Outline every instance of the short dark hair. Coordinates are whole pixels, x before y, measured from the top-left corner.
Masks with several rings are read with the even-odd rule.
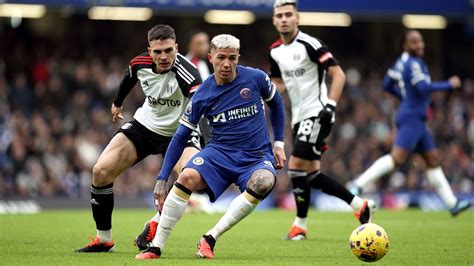
[[[417,30],[415,29],[405,29],[402,33],[401,37],[400,38],[400,46],[403,51],[404,47],[404,46],[407,39],[408,34],[412,32],[417,32]]]
[[[150,42],[154,40],[161,40],[172,39],[176,41],[176,36],[174,30],[171,26],[162,24],[158,24],[152,28],[148,31],[148,42]]]

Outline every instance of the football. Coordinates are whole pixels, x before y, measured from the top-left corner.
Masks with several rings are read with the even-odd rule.
[[[385,256],[388,251],[389,247],[389,241],[388,236],[384,229],[380,226],[376,224],[372,223],[368,223],[358,226],[352,233],[350,237],[350,247],[353,254],[358,258],[363,261],[368,262],[374,262],[379,260]]]

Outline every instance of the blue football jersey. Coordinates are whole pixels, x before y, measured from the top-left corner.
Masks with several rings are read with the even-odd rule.
[[[237,78],[228,84],[221,85],[217,85],[213,75],[204,82],[195,93],[184,112],[182,117],[179,122],[190,129],[195,129],[202,115],[203,115],[209,120],[212,137],[208,145],[213,147],[213,145],[252,152],[261,152],[272,153],[272,148],[266,123],[264,105],[264,101],[268,101],[272,99],[276,92],[275,86],[271,83],[269,78],[263,71],[249,67],[237,65]]]
[[[451,89],[449,82],[432,82],[428,68],[422,59],[408,54],[405,51],[396,61],[394,65],[387,71],[387,76],[395,82],[391,83],[384,83],[384,89],[397,95],[401,100],[396,119],[399,122],[405,120],[425,120],[427,115],[427,110],[431,100],[431,92],[438,90],[444,90]],[[399,90],[398,92],[394,93],[395,89],[390,87],[397,85]]]

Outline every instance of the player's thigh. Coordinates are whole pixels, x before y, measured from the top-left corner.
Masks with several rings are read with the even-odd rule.
[[[316,171],[320,169],[320,161],[318,160],[308,160],[291,155],[288,164],[288,169],[304,170],[308,172],[312,172]]]
[[[185,166],[183,173],[190,168],[198,172],[207,186],[204,190],[208,193],[209,197],[212,203],[219,198],[222,193],[233,183],[236,175],[235,170],[236,168],[233,162],[232,158],[239,158],[233,155],[225,154],[227,153],[209,146],[206,147],[190,159]]]
[[[430,133],[427,131],[425,135],[417,148],[417,152],[419,152],[422,157],[429,168],[437,167],[439,164],[439,160],[438,153],[435,146],[433,139]]]
[[[424,133],[424,127],[423,123],[419,122],[406,122],[398,125],[395,140],[394,146],[402,148],[407,151],[411,152],[415,150],[416,147]]]
[[[418,153],[422,156],[428,167],[434,167],[438,166],[439,162],[438,160],[438,156],[432,135],[431,134],[431,133],[427,127],[425,127],[425,131],[420,140],[415,150]]]
[[[133,165],[133,164],[137,159],[137,154],[136,149],[134,145],[124,134],[119,132],[113,137],[100,156],[94,168],[94,172],[100,172],[94,175],[95,176],[100,175],[103,179],[105,175],[107,178],[114,179],[121,173],[126,169]]]

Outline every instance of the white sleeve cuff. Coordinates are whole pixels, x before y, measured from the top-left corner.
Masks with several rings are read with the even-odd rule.
[[[329,104],[333,105],[335,108],[337,104],[337,102],[329,98],[328,99],[326,103]]]
[[[276,147],[284,149],[284,142],[282,141],[275,141],[274,143],[274,147]]]

